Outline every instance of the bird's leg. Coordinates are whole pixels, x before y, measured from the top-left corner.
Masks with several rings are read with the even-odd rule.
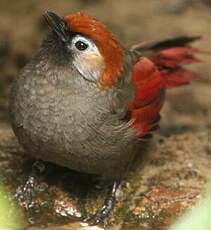
[[[38,186],[40,183],[41,174],[44,172],[45,168],[45,164],[41,161],[35,161],[32,166],[30,173],[27,179],[23,185],[21,185],[17,188],[15,196],[22,206],[24,206],[27,210],[33,207],[34,205],[34,198],[35,198]]]
[[[109,192],[104,203],[103,207],[94,214],[88,221],[91,225],[96,225],[101,224],[104,226],[106,226],[107,225],[113,209],[117,199],[118,190],[119,190],[121,184],[119,182],[115,181],[114,181],[111,187],[110,186]]]

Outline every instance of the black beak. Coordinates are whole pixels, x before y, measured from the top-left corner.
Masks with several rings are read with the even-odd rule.
[[[54,13],[52,12],[48,12],[48,11],[43,15],[46,21],[51,28],[58,36],[63,42],[67,42],[68,40],[68,34],[69,30],[65,21],[60,17]]]

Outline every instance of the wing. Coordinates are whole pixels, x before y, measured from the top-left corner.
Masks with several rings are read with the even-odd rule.
[[[179,37],[181,38],[170,39],[163,41],[155,42],[149,42],[141,43],[131,48],[135,62],[137,63],[134,64],[132,78],[135,85],[135,100],[127,107],[130,115],[130,119],[134,120],[132,127],[139,131],[139,136],[137,137],[141,140],[151,136],[153,131],[158,128],[159,113],[164,103],[166,89],[177,87],[187,84],[191,78],[195,78],[197,74],[183,68],[183,65],[198,62],[198,60],[192,55],[201,51],[188,47],[187,44],[192,41],[198,39],[198,37]],[[151,59],[141,57],[141,52],[146,50],[159,51],[151,56]]]
[[[134,65],[133,69],[133,73],[132,77],[136,87],[135,99],[133,103],[129,105],[128,109],[130,112],[130,119],[134,120],[133,124],[133,128],[137,129],[139,132],[139,139],[142,139],[150,137],[153,130],[157,129],[158,125],[157,123],[159,120],[159,113],[162,107],[164,102],[165,90],[165,79],[160,73],[158,69],[153,62],[146,58],[143,58]]]

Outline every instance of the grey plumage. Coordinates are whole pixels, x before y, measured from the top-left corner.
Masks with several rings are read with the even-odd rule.
[[[14,131],[19,141],[23,146],[28,154],[35,158],[56,163],[74,170],[102,175],[105,179],[113,179],[120,176],[124,170],[130,159],[134,155],[136,147],[139,143],[135,139],[136,131],[130,128],[130,123],[123,119],[126,114],[128,104],[134,100],[134,87],[131,78],[130,68],[125,66],[125,70],[124,75],[121,79],[117,88],[108,90],[102,90],[96,87],[96,82],[88,81],[78,70],[73,64],[74,57],[74,53],[68,53],[63,44],[55,34],[52,32],[44,42],[38,53],[35,57],[20,73],[14,81],[11,89],[10,106],[10,110],[12,125]],[[127,55],[126,66],[131,64],[131,59]]]

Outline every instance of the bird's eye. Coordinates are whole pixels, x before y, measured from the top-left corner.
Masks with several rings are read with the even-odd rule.
[[[88,48],[88,44],[86,44],[86,43],[81,41],[77,41],[75,44],[75,46],[78,50],[83,51],[87,49]]]

